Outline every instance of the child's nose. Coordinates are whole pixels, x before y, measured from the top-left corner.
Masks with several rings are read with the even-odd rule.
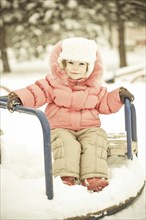
[[[75,71],[76,70],[78,69],[78,65],[74,65],[73,67]]]

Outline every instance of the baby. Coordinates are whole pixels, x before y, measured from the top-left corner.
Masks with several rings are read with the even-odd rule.
[[[47,103],[45,114],[50,124],[51,130],[51,145],[54,159],[53,166],[53,173],[55,177],[60,176],[64,184],[71,186],[77,184],[77,182],[84,186],[89,190],[100,191],[109,184],[108,179],[107,154],[107,149],[108,145],[106,132],[101,127],[100,114],[109,114],[118,112],[123,105],[125,98],[129,98],[130,102],[134,100],[134,96],[126,89],[122,87],[116,89],[112,91],[108,92],[106,88],[101,85],[101,80],[103,73],[103,68],[100,55],[97,49],[95,41],[84,38],[77,37],[65,39],[56,44],[53,49],[50,58],[50,64],[51,74],[48,75],[43,79],[38,80],[33,84],[27,87],[11,92],[8,97],[7,109],[12,112],[17,104],[29,107],[38,108]]]

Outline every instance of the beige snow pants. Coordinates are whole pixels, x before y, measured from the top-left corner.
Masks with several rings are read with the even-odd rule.
[[[106,132],[103,129],[95,127],[83,129],[79,131],[74,131],[66,129],[59,128],[51,130],[51,143],[53,154],[54,161],[53,162],[53,172],[54,176],[70,176],[75,177],[80,180],[93,177],[101,177],[108,178],[107,157],[107,145],[108,145]]]

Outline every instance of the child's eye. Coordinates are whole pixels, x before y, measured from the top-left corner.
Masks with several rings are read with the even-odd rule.
[[[67,62],[70,64],[73,64],[73,62],[71,61]]]
[[[84,63],[80,63],[80,65],[87,65]]]

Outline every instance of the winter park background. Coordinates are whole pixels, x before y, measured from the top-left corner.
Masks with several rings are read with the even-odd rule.
[[[5,110],[1,110],[1,127],[4,133],[2,137],[2,151],[3,157],[1,169],[1,213],[2,219],[64,219],[68,213],[69,217],[78,209],[78,214],[83,213],[87,208],[89,204],[96,203],[95,196],[90,198],[90,196],[83,187],[76,186],[72,188],[63,185],[58,177],[54,182],[54,201],[48,201],[45,194],[45,188],[43,164],[43,155],[42,132],[39,123],[35,117],[17,113],[12,114]],[[23,62],[17,64],[13,61],[11,64],[14,70],[13,74],[9,75],[3,75],[2,80],[3,84],[12,90],[18,88],[25,86],[44,76],[48,71],[48,63],[46,59],[47,53],[44,60],[35,60],[27,63]],[[140,165],[145,174],[145,90],[145,82],[137,80],[133,85],[128,81],[124,80],[120,80],[112,84],[104,84],[110,89],[123,85],[132,91],[135,96],[135,100],[134,103],[136,108],[137,114],[138,144],[139,150],[138,157]],[[145,219],[145,202],[144,191],[136,202],[128,208],[113,216],[105,217],[105,219]],[[122,109],[119,113],[108,116],[102,116],[102,127],[108,132],[124,132],[124,114]],[[141,171],[134,170],[135,174],[134,182],[137,183],[137,178],[136,173]],[[128,178],[123,172],[122,178]],[[107,55],[103,56],[108,63]],[[106,54],[110,55],[111,51],[106,51]],[[124,190],[125,195],[130,188]],[[82,199],[78,201],[78,198],[88,199],[86,201]],[[89,206],[89,212],[93,208]],[[116,60],[111,60],[110,64],[113,62]],[[132,61],[133,57],[128,58]],[[21,74],[25,71],[25,75]],[[101,197],[101,204],[103,198]],[[138,51],[138,57],[140,55]],[[122,168],[120,172],[122,173]],[[110,193],[108,195],[110,198]]]
[[[37,118],[31,115],[21,114],[16,112],[12,114],[6,110],[0,109],[1,113],[1,128],[3,132],[1,136],[1,152],[2,156],[1,167],[1,201],[0,205],[1,209],[0,215],[2,220],[62,220],[69,217],[84,215],[103,209],[107,206],[117,205],[119,196],[122,202],[135,194],[142,184],[143,180],[146,180],[145,159],[146,152],[145,151],[145,110],[146,112],[145,64],[146,57],[145,50],[145,28],[142,22],[143,15],[142,6],[145,1],[133,0],[128,1],[122,0],[116,1],[121,6],[116,8],[112,0],[104,0],[104,4],[96,0],[89,1],[71,0],[62,1],[52,0],[25,1],[15,0],[2,0],[2,15],[7,35],[4,39],[7,40],[8,46],[7,50],[11,69],[11,73],[1,73],[1,86],[5,86],[11,90],[24,87],[44,77],[49,73],[49,65],[48,61],[50,52],[53,46],[58,40],[76,35],[91,38],[97,41],[105,68],[103,83],[104,86],[108,87],[108,91],[121,86],[128,88],[135,96],[134,104],[136,109],[137,117],[138,149],[138,159],[134,158],[133,161],[128,161],[123,158],[117,159],[117,157],[109,158],[110,185],[99,193],[93,193],[87,192],[86,188],[79,186],[70,187],[63,185],[59,178],[54,178],[54,200],[48,200],[45,194],[44,161],[43,154],[43,143],[42,130],[39,122]],[[125,209],[111,216],[107,216],[102,219],[106,220],[146,220],[146,211],[145,188],[142,193],[134,203]],[[114,16],[115,9],[126,23],[126,43],[127,66],[121,69],[119,67],[118,41],[115,26],[119,20]],[[118,113],[110,115],[101,115],[102,127],[109,133],[117,133],[124,132],[124,107]],[[106,83],[111,77],[121,75],[123,71],[128,73],[122,77],[116,77],[112,83]],[[8,95],[5,90],[1,88],[1,95]],[[136,4],[136,11],[132,4]],[[3,48],[4,43],[0,42]],[[107,14],[111,14],[110,18]],[[135,28],[135,23],[138,24]],[[41,108],[43,112],[44,107]]]

